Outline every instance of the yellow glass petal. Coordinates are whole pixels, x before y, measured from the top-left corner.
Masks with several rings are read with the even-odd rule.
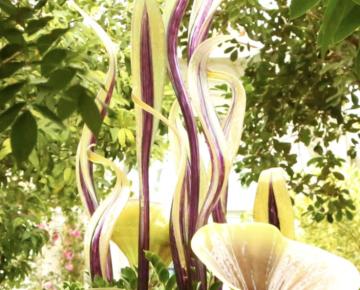
[[[285,238],[275,226],[263,223],[253,223],[249,224],[210,224],[200,229],[194,236],[192,240],[192,248],[194,252],[210,271],[228,286],[235,289],[250,290],[357,290],[360,285],[360,276],[355,266],[346,260],[323,250]]]
[[[269,201],[270,189],[272,189],[274,196],[277,212],[277,216],[279,223],[280,231],[287,237],[293,239],[295,238],[294,220],[294,214],[290,196],[288,192],[283,169],[279,168],[270,168],[262,172],[259,178],[253,212],[254,218],[255,221],[259,222],[270,223],[269,212]]]
[[[128,258],[130,265],[137,265],[138,259],[138,238],[139,216],[139,200],[129,200],[120,215],[115,224],[111,239],[118,245],[120,249],[125,255]],[[171,255],[169,243],[169,227],[168,218],[165,213],[164,209],[161,205],[152,203],[150,206],[150,251],[160,256],[165,264],[169,264],[171,260]]]

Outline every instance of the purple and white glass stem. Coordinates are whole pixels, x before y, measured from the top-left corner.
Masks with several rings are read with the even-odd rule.
[[[149,236],[150,226],[149,222],[150,218],[149,194],[150,196],[149,177],[149,166],[153,127],[153,116],[143,110],[142,115],[142,119],[141,148],[139,169],[141,178],[140,183],[140,194],[139,211],[140,215],[139,220],[139,234],[138,257],[138,289],[143,290],[148,289],[149,269],[149,264],[145,256],[145,251],[149,250],[149,244],[150,238]],[[141,74],[141,100],[150,106],[154,106],[153,70],[152,72],[152,57],[149,21],[146,9],[145,9],[143,14],[141,28],[140,60]]]

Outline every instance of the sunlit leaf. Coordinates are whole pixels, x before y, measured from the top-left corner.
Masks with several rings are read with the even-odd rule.
[[[5,158],[5,157],[11,153],[11,148],[10,139],[8,138],[6,139],[5,140],[0,148],[0,161]]]

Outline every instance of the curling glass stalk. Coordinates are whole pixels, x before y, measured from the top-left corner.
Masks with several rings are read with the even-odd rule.
[[[158,111],[161,111],[161,105],[166,67],[165,38],[164,28],[160,11],[156,0],[135,0],[131,32],[131,57],[133,96]],[[137,138],[137,157],[139,169],[140,198],[139,207],[139,233],[138,256],[138,289],[144,290],[148,288],[149,266],[144,251],[149,250],[150,218],[150,198],[149,167],[151,148],[158,122],[154,117],[136,104]]]
[[[193,112],[183,78],[182,78],[180,70],[177,52],[178,48],[178,35],[181,21],[186,10],[188,2],[187,0],[176,0],[170,8],[167,26],[167,47],[168,59],[169,75],[175,91],[184,119],[188,137],[190,152],[189,172],[187,173],[189,180],[189,193],[188,191],[189,214],[188,212],[190,218],[188,231],[189,237],[194,234],[196,226],[196,219],[198,210],[199,194],[199,186],[200,182],[199,177],[199,166],[200,162],[199,157],[199,144],[196,125]]]
[[[94,215],[98,207],[99,202],[95,190],[93,176],[93,167],[88,155],[91,146],[95,145],[96,139],[94,135],[85,124],[82,133],[77,150],[76,161],[76,174],[78,190],[84,205],[90,216]],[[109,105],[115,84],[116,66],[116,49],[114,44],[104,30],[73,1],[68,1],[68,4],[80,13],[86,22],[102,42],[105,47],[109,57],[109,67],[105,80],[104,87],[100,89],[96,98],[101,104],[100,108],[102,119],[106,114],[106,106]],[[89,263],[90,273],[93,278],[96,275],[103,276],[110,281],[112,277],[111,257],[108,246],[100,247],[100,241],[103,224],[102,222],[96,221],[97,226],[92,234],[88,244],[88,252],[89,256],[94,258]],[[100,254],[106,259],[101,259]],[[118,188],[113,189],[118,192]],[[99,219],[101,215],[98,213]],[[105,248],[105,254],[103,250]],[[95,253],[94,255],[89,253]]]

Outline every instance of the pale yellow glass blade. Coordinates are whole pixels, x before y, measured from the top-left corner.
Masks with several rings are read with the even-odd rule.
[[[261,223],[255,223],[251,224],[210,224],[203,227],[195,234],[192,240],[192,248],[194,252],[207,267],[212,272],[222,281],[229,286],[236,289],[249,290],[247,289],[266,290],[272,274],[286,245],[286,241],[282,237],[278,230],[273,226]]]
[[[291,240],[288,240],[286,250],[272,278],[269,288],[271,290],[340,290],[358,290],[360,286],[360,274],[354,265],[344,258],[337,256],[319,248]]]
[[[261,172],[258,183],[253,212],[254,220],[258,222],[270,223],[269,210],[269,202],[270,188],[272,188],[275,200],[280,228],[281,233],[287,237],[295,240],[294,216],[294,212],[287,186],[285,178],[285,171],[281,168],[271,168]]]
[[[356,267],[346,260],[321,249],[285,238],[275,226],[263,223],[253,223],[249,224],[211,224],[203,227],[196,233],[192,241],[192,248],[195,253],[211,272],[227,285],[235,289],[250,290],[358,290],[360,283],[360,275]]]

